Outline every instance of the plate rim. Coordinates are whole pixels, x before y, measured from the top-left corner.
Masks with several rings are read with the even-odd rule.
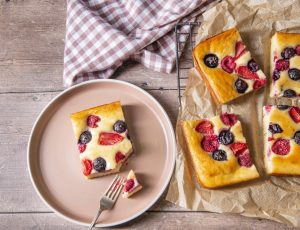
[[[28,142],[27,149],[27,167],[29,172],[30,180],[35,190],[39,197],[48,208],[61,218],[73,223],[83,226],[89,226],[89,224],[69,217],[60,212],[47,202],[47,201],[40,192],[34,180],[31,170],[32,166],[30,162],[31,157],[30,151],[33,139],[33,134],[41,118],[49,107],[57,100],[65,94],[80,87],[84,85],[93,84],[101,82],[106,83],[115,83],[127,86],[139,91],[149,97],[158,107],[162,112],[166,119],[167,123],[166,125],[171,128],[171,139],[172,137],[171,145],[174,149],[173,154],[173,159],[171,169],[166,178],[166,180],[159,192],[149,204],[143,209],[132,216],[126,219],[121,221],[117,221],[109,224],[96,224],[95,227],[111,227],[120,225],[128,222],[138,217],[144,213],[148,210],[157,202],[164,192],[169,184],[175,168],[176,156],[177,149],[175,137],[175,133],[171,122],[169,117],[165,110],[159,102],[149,93],[145,90],[131,83],[120,80],[112,79],[95,79],[83,82],[82,82],[67,89],[65,89],[48,102],[46,106],[42,110],[37,117],[35,121],[31,130]]]

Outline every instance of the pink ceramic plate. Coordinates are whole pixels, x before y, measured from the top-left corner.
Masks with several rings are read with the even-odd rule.
[[[159,103],[149,94],[136,86],[125,82],[114,80],[96,80],[83,83],[64,91],[51,101],[38,117],[31,134],[28,147],[28,166],[32,182],[38,194],[45,203],[60,216],[72,222],[83,225],[88,225],[95,214],[99,204],[99,199],[114,177],[114,175],[88,180],[84,179],[81,170],[81,166],[69,114],[88,108],[118,100],[122,103],[126,119],[135,148],[135,152],[123,168],[120,174],[125,177],[130,169],[134,169],[144,189],[129,199],[119,198],[113,210],[103,212],[97,223],[98,227],[112,226],[124,223],[137,217],[151,207],[159,198],[167,187],[174,168],[176,150],[174,132],[170,121],[166,113]]]

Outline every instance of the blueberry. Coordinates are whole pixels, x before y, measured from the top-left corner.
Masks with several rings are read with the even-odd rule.
[[[205,55],[203,60],[206,66],[210,67],[211,68],[216,68],[218,65],[218,61],[219,61],[218,57],[214,54],[209,54]]]
[[[277,108],[280,110],[285,110],[289,108],[289,106],[287,105],[277,105]]]
[[[82,133],[81,134],[78,141],[79,144],[86,144],[90,142],[92,138],[92,136],[91,132],[87,130],[88,131],[85,131]]]
[[[289,59],[295,55],[295,49],[291,48],[292,47],[288,47],[284,49],[281,53],[282,58],[285,59]]]
[[[257,72],[259,68],[256,62],[252,59],[248,62],[247,67],[251,70],[249,71],[256,72]]]
[[[118,122],[117,120],[113,126],[113,130],[119,133],[122,133],[126,131],[127,127],[126,123],[124,121],[120,120],[118,120]]]
[[[300,145],[300,131],[295,131],[297,132],[293,135],[295,136],[293,137],[295,142],[299,145]]]
[[[225,130],[221,131],[218,138],[220,143],[226,145],[228,145],[234,142],[234,137],[233,133],[228,130]]]
[[[280,71],[276,70],[274,70],[272,76],[273,81],[277,81],[280,77]]]
[[[223,150],[217,150],[212,153],[212,158],[217,161],[223,161],[227,160],[227,156],[225,151]]]
[[[104,171],[105,171],[106,167],[106,163],[105,159],[101,158],[103,157],[99,157],[94,160],[93,161],[93,167],[97,172]]]
[[[291,89],[288,89],[283,92],[283,97],[292,98],[292,97],[296,97],[296,92],[295,91]]]
[[[280,125],[276,124],[270,124],[268,129],[272,134],[281,133],[283,132],[282,127],[281,129]]]
[[[296,81],[300,79],[300,70],[295,68],[290,69],[288,70],[288,74],[289,78]]]
[[[246,82],[243,80],[239,78],[235,81],[235,82],[234,84],[236,89],[238,93],[241,93],[239,94],[246,93],[244,92],[248,89],[248,85],[247,82]]]

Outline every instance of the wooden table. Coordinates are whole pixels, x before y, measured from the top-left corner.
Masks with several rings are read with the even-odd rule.
[[[0,105],[1,110],[0,129],[0,142],[1,146],[0,165],[0,229],[84,229],[58,217],[44,205],[34,190],[29,178],[26,160],[26,149],[30,131],[35,120],[46,104],[55,96],[63,90],[62,81],[66,7],[66,2],[61,0],[36,1],[32,0],[20,1],[10,0],[1,0],[0,5]],[[217,229],[221,228],[264,229],[287,229],[285,225],[266,220],[242,217],[238,215],[197,212],[191,212],[175,206],[161,198],[157,204],[139,218],[123,226],[122,228],[179,229],[184,227],[188,229]],[[155,72],[145,68],[139,64],[128,62],[113,76],[119,79],[130,82],[141,87],[157,98],[166,110],[174,125],[178,110],[175,72],[169,75]]]

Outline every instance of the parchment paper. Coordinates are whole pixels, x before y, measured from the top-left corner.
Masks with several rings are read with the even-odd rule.
[[[280,103],[268,99],[269,89],[267,88],[246,95],[228,104],[219,107],[215,106],[205,85],[195,69],[190,69],[189,80],[182,98],[182,108],[179,113],[176,131],[178,152],[176,160],[176,167],[166,199],[182,207],[193,210],[223,213],[238,213],[244,216],[265,218],[300,227],[300,177],[267,177],[264,172],[263,165],[262,107],[266,103]],[[186,158],[184,149],[186,148],[179,124],[180,120],[210,117],[225,111],[237,113],[242,123],[244,133],[247,139],[252,156],[261,176],[259,180],[216,190],[210,190],[200,187],[197,183],[190,164]],[[197,38],[198,42],[235,26],[240,32],[243,40],[266,75],[269,76],[269,65],[270,39],[274,31],[300,32],[300,0],[275,1],[251,0],[225,0],[204,13],[198,21],[202,21]],[[295,104],[288,100],[284,100],[288,104]]]

